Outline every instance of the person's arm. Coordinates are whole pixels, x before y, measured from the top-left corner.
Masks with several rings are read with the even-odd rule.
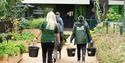
[[[76,22],[73,26],[72,33],[70,40],[71,43],[72,41],[75,36],[76,24]]]
[[[60,43],[60,33],[58,33],[60,32],[56,33],[56,43],[57,41],[59,45]]]
[[[87,22],[85,22],[86,31],[87,35],[88,42],[91,42],[92,40],[92,38],[90,32],[89,26]]]
[[[36,39],[38,39],[40,37],[41,33],[39,30],[36,32]]]
[[[64,25],[63,20],[60,16],[60,23],[63,27]]]
[[[74,37],[75,37],[75,33],[72,33],[70,40],[71,44]]]
[[[46,22],[42,22],[44,23],[41,23],[39,27],[39,31],[37,31],[36,39],[38,39],[38,37],[40,37],[42,33],[42,30],[44,30],[47,23]]]
[[[60,43],[60,36],[58,24],[55,29],[55,30],[56,42],[58,42],[59,45]]]
[[[62,17],[60,22],[62,27],[62,32],[64,32],[64,23],[62,19]]]

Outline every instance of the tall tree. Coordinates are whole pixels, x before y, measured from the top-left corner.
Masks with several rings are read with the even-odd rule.
[[[124,18],[125,16],[125,0],[124,1]]]
[[[96,11],[96,15],[98,19],[98,22],[104,21],[106,17],[106,12],[107,14],[108,8],[109,0],[95,0],[95,4],[94,4]]]
[[[19,8],[15,7],[23,1],[21,0],[0,0],[0,16],[11,17],[12,17],[18,14],[16,12],[20,11],[19,10]]]
[[[105,19],[107,11],[108,11],[109,1],[110,0],[99,0],[100,4],[100,8],[102,17]]]
[[[125,0],[124,1],[124,27],[125,25]]]

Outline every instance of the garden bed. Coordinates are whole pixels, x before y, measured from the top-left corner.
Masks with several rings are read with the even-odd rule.
[[[18,63],[22,58],[22,54],[19,54],[15,56],[6,56],[0,59],[0,63]]]
[[[125,61],[125,52],[124,54],[125,50],[125,45],[124,47],[125,43],[125,39],[123,38],[125,38],[125,34],[121,36],[119,33],[120,32],[115,32],[115,33],[111,31],[111,28],[108,34],[104,33],[101,33],[105,31],[103,30],[99,32],[97,32],[93,35],[93,39],[95,43],[95,45],[97,49],[97,54],[96,55],[99,62],[100,63],[124,63]]]

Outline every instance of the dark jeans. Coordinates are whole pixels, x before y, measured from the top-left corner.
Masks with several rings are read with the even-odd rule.
[[[85,59],[86,51],[86,44],[77,44],[77,57],[79,61],[81,57],[81,50],[82,52],[82,61],[86,60]]]
[[[47,63],[52,63],[52,57],[54,45],[54,43],[41,43],[42,47],[42,53],[43,63],[46,63],[46,58],[49,58],[47,60]],[[46,56],[47,56],[48,57],[46,57]]]
[[[63,41],[64,37],[64,33],[62,32],[60,32],[60,41]]]

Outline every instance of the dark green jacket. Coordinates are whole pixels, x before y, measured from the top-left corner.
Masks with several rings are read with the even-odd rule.
[[[90,37],[89,27],[87,22],[85,21],[81,22],[77,21],[79,22],[75,22],[73,27],[72,34],[70,39],[71,43],[74,37],[74,43],[77,44],[84,44],[88,42],[89,42],[88,37]]]
[[[44,43],[48,43],[49,42],[54,43],[56,38],[55,33],[58,33],[58,27],[56,26],[54,30],[52,30],[46,29],[47,23],[48,22],[43,22],[40,27],[41,32],[42,30],[41,37],[41,42]]]

